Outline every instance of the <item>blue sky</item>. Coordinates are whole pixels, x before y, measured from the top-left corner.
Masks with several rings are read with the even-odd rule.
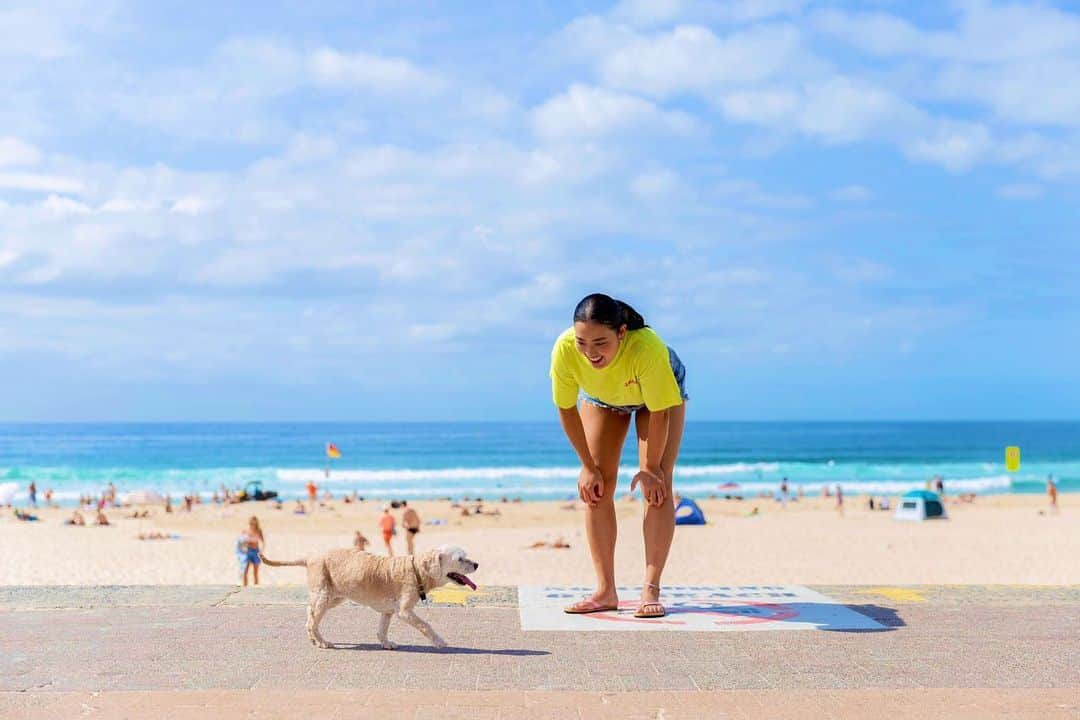
[[[635,305],[687,363],[692,417],[703,419],[1035,419],[1080,417],[1080,237],[1080,12],[1064,3],[731,1],[523,2],[482,9],[475,3],[138,3],[71,0],[0,5],[0,336],[0,420],[512,420],[552,418],[547,367],[551,344],[583,294],[603,290]]]

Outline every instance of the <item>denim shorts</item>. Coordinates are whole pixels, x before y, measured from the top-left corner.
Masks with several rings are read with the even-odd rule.
[[[682,398],[685,403],[689,398],[686,389],[686,368],[674,350],[668,346],[670,364]],[[611,405],[582,392],[581,399],[594,405],[603,408],[622,414],[631,414],[636,411],[646,408],[645,404],[618,406]]]

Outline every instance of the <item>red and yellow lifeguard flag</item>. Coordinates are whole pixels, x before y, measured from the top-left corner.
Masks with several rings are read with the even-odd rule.
[[[326,448],[326,453],[329,458],[341,458],[341,452],[334,443],[327,443]]]

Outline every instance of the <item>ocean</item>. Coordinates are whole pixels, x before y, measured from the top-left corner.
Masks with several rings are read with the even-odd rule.
[[[519,497],[525,500],[562,499],[576,495],[577,460],[554,419],[540,423],[338,423],[0,424],[0,486],[17,487],[15,502],[25,501],[28,483],[35,481],[40,496],[49,487],[60,504],[73,504],[82,493],[98,494],[111,481],[121,493],[150,488],[177,498],[195,491],[207,497],[222,485],[234,490],[255,479],[286,498],[301,497],[309,479],[337,494],[354,491],[368,498]],[[1048,473],[1055,475],[1061,491],[1080,491],[1080,423],[1072,422],[688,422],[674,482],[683,495],[750,494],[775,490],[786,476],[793,492],[819,493],[823,484],[841,484],[847,494],[894,493],[924,487],[928,477],[943,475],[947,493],[1042,493]],[[632,429],[623,462],[626,488],[637,464]],[[1020,471],[1006,472],[1003,456],[1008,445],[1021,447]],[[328,466],[326,442],[334,442],[343,455]]]

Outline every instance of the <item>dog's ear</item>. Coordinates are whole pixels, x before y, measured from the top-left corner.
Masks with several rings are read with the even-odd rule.
[[[444,566],[442,549],[441,547],[427,552],[424,562],[425,567],[433,578],[441,578]]]

